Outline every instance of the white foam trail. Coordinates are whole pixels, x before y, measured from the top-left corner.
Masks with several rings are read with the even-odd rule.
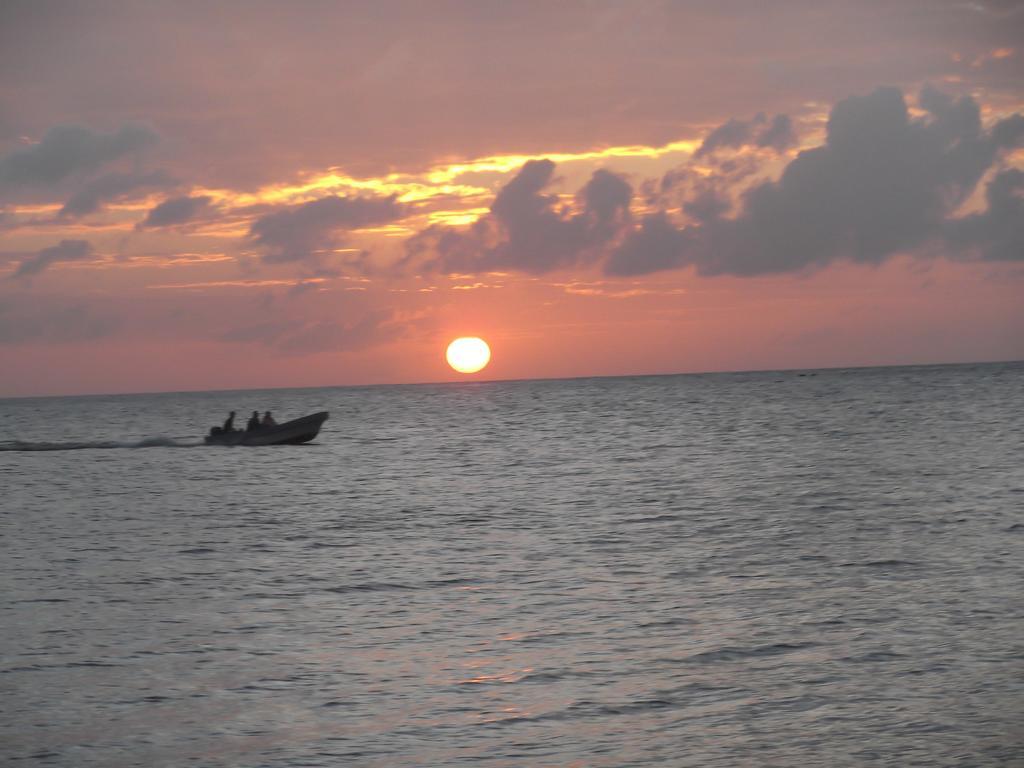
[[[64,442],[46,442],[12,441],[0,442],[0,451],[26,452],[111,449],[130,449],[159,447],[174,448],[185,448],[202,446],[203,442],[177,440],[169,437],[158,436],[136,441],[86,441]]]

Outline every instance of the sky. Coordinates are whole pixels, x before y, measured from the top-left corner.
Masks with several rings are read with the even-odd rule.
[[[916,0],[886,2],[604,1],[141,2],[6,0],[0,7],[0,397],[465,380],[445,364],[444,349],[455,336],[481,336],[493,348],[491,365],[469,378],[510,379],[1024,359],[1024,2]]]

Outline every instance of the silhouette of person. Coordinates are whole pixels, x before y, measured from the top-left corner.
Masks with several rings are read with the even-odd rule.
[[[262,422],[262,426],[276,426],[277,424],[272,416],[270,411],[266,411],[263,418]]]
[[[260,422],[259,415],[258,411],[253,411],[251,416],[247,422],[246,431],[252,431],[258,429],[260,426]]]
[[[221,430],[225,432],[230,432],[234,430],[234,420],[236,413],[235,411],[231,411],[229,417],[225,421]]]

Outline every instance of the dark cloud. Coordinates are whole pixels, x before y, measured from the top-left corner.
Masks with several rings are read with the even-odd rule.
[[[59,217],[70,218],[86,215],[94,212],[107,202],[128,199],[135,193],[147,190],[165,188],[175,185],[176,181],[161,170],[147,173],[109,173],[91,180],[69,198],[59,213]]]
[[[587,231],[587,239],[593,243],[604,243],[615,237],[622,226],[629,223],[631,218],[630,207],[633,191],[628,182],[620,176],[604,169],[597,169],[580,192],[579,196],[583,206],[583,217]]]
[[[149,211],[145,219],[138,224],[138,228],[153,228],[175,226],[191,222],[211,210],[212,197],[207,196],[183,196],[169,199],[159,204]]]
[[[720,147],[727,147],[734,148],[742,146],[749,142],[751,131],[750,123],[734,118],[715,129],[706,137],[696,152],[696,156],[700,157],[710,153]]]
[[[801,270],[843,259],[876,264],[898,253],[915,251],[930,243],[947,242],[957,251],[992,259],[1020,259],[1021,177],[1016,170],[998,174],[987,187],[987,211],[957,220],[952,217],[1004,153],[1024,144],[1024,116],[1012,115],[985,129],[978,104],[970,97],[953,98],[933,88],[923,88],[918,102],[925,115],[913,118],[900,90],[883,87],[865,96],[850,97],[836,104],[829,117],[825,145],[798,153],[776,181],[751,182],[758,168],[735,157],[716,160],[711,176],[684,168],[667,173],[659,185],[645,184],[647,203],[657,209],[636,223],[629,214],[632,191],[627,181],[606,171],[598,171],[578,194],[575,214],[546,192],[556,168],[549,160],[529,161],[497,195],[489,213],[465,231],[434,226],[409,239],[405,263],[449,273],[512,270],[534,273],[604,261],[606,273],[625,276],[691,266],[703,274],[751,275]],[[782,114],[770,121],[761,114],[750,121],[729,121],[711,134],[701,149],[707,155],[719,148],[753,145],[785,149],[793,140],[791,121]],[[678,206],[691,223],[681,227],[670,212]]]
[[[705,139],[695,154],[699,158],[713,153],[720,148],[737,149],[744,146],[753,146],[771,148],[781,152],[794,145],[796,138],[791,119],[787,115],[778,114],[770,122],[762,112],[748,121],[733,118],[712,131]]]
[[[692,231],[675,227],[663,211],[643,217],[637,229],[632,230],[624,241],[613,253],[605,265],[605,273],[617,276],[628,276],[657,271],[672,269],[680,266],[680,254],[688,252],[694,247]]]
[[[996,175],[986,187],[987,209],[983,212],[949,222],[947,229],[947,242],[957,250],[975,253],[985,259],[996,261],[1024,261],[1024,170],[1010,169]]]
[[[783,114],[777,114],[771,122],[758,132],[755,138],[756,144],[761,147],[768,147],[780,152],[792,147],[796,142],[796,136],[790,117]]]
[[[631,187],[622,177],[605,170],[597,170],[577,196],[579,213],[571,213],[559,204],[557,196],[543,193],[553,179],[555,164],[548,159],[528,161],[497,195],[489,215],[479,220],[468,231],[432,226],[409,241],[407,262],[422,260],[426,269],[444,272],[487,271],[510,269],[533,273],[541,273],[594,261],[630,222]]]
[[[56,262],[77,261],[90,257],[93,253],[92,247],[89,242],[82,240],[62,240],[59,244],[42,249],[32,256],[25,258],[13,274],[11,278],[20,278],[32,276],[42,272]]]
[[[1024,115],[1019,114],[1015,114],[1001,121],[993,128],[992,135],[993,140],[999,148],[1007,149],[1020,147],[1024,138]]]
[[[738,191],[749,185],[756,177],[763,177],[764,158],[754,154],[735,154],[725,157],[716,157],[711,165],[701,163],[699,168],[688,165],[670,169],[659,179],[648,179],[641,182],[639,189],[646,207],[655,210],[667,210],[679,208],[691,218],[702,219],[710,215],[721,216],[731,211]]]
[[[698,223],[681,229],[674,240],[661,231],[667,222],[649,222],[631,234],[611,256],[605,267],[611,274],[636,274],[693,265],[703,274],[764,274],[824,265],[841,258],[877,264],[895,253],[906,252],[943,237],[950,228],[949,217],[969,196],[1003,151],[1018,145],[1024,135],[1024,122],[1018,114],[999,122],[988,131],[982,127],[978,105],[970,96],[955,100],[933,89],[924,89],[919,101],[927,116],[912,119],[900,90],[884,87],[868,95],[848,98],[835,105],[829,118],[825,145],[802,152],[788,164],[779,180],[756,185],[743,195],[741,211],[734,219],[717,216],[706,206],[697,212]],[[995,244],[1007,242],[1005,237],[984,227],[1005,228],[1006,216],[993,210],[951,229],[958,234],[961,249],[988,244],[987,254],[1006,252]],[[990,188],[989,205],[1013,209],[1014,178],[1006,177]],[[666,250],[672,242],[679,247],[673,254]]]
[[[708,222],[719,219],[731,210],[732,206],[728,198],[711,185],[699,189],[695,195],[683,202],[682,209],[686,214],[697,221]]]
[[[77,173],[93,171],[128,154],[155,144],[159,138],[152,129],[142,124],[128,123],[114,133],[100,133],[79,125],[59,125],[49,129],[39,144],[14,149],[0,159],[0,189],[15,190],[24,187],[55,184]]]
[[[351,197],[331,196],[267,214],[254,221],[250,228],[249,239],[252,244],[264,250],[263,260],[267,263],[298,262],[315,258],[318,252],[334,248],[341,244],[348,231],[370,226],[385,224],[401,219],[407,212],[406,206],[397,202],[395,195],[387,197]]]

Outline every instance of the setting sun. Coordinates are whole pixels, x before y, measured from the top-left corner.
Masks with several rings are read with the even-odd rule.
[[[489,347],[482,339],[475,337],[462,337],[450,342],[446,352],[446,359],[450,366],[455,370],[462,373],[475,373],[487,366],[491,355]]]

